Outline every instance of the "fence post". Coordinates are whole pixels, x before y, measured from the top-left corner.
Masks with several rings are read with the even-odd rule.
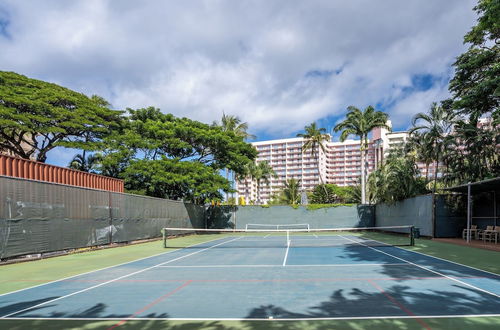
[[[112,198],[111,191],[109,191],[108,194],[108,200],[109,218],[109,224],[108,228],[109,232],[109,244],[111,245],[113,242],[113,238],[112,233],[113,225],[112,206]]]
[[[467,197],[467,243],[470,243],[471,239],[471,185],[469,181],[468,185],[467,190],[468,188]]]

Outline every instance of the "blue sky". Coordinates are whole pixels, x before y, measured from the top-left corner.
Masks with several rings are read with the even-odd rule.
[[[406,130],[414,114],[428,109],[431,103],[448,97],[447,84],[453,73],[452,64],[457,56],[464,51],[463,36],[475,23],[474,0],[404,0],[362,0],[342,1],[320,0],[233,1],[229,0],[144,1],[122,0],[23,0],[1,0],[0,8],[0,70],[13,71],[35,78],[53,82],[89,95],[96,94],[105,98],[117,109],[157,106],[163,111],[209,123],[220,118],[223,112],[237,116],[249,123],[251,133],[258,136],[258,140],[293,137],[306,125],[314,121],[329,129],[342,119],[349,104],[362,108],[371,105],[389,114],[395,130]],[[48,162],[66,166],[75,150],[57,149],[50,152]]]

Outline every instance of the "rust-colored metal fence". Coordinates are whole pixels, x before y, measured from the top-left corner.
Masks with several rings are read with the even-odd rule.
[[[5,155],[0,155],[0,175],[62,184],[103,190],[115,192],[124,192],[124,184],[123,180],[108,177],[47,164],[24,159]]]

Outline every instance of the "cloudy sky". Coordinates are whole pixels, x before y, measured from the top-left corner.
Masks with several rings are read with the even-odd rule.
[[[167,112],[209,123],[220,118],[223,112],[237,116],[249,123],[251,132],[261,139],[294,137],[306,124],[315,121],[329,129],[344,116],[347,106],[354,105],[361,108],[371,105],[390,114],[395,129],[406,129],[415,113],[428,110],[430,103],[448,97],[447,84],[453,72],[451,65],[456,56],[464,51],[463,36],[475,23],[474,0],[300,0],[208,0],[204,1],[124,0],[0,0],[0,70],[17,72],[35,78],[53,82],[89,95],[96,94],[105,97],[116,109],[156,106]],[[65,165],[71,156],[66,150],[55,150],[50,154],[49,162]]]

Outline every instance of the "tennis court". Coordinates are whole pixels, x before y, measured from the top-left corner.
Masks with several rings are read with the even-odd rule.
[[[248,319],[252,320],[371,319],[411,318],[422,328],[430,328],[423,319],[430,318],[500,316],[500,276],[495,274],[403,249],[387,243],[380,233],[350,234],[342,231],[334,234],[299,231],[288,236],[282,232],[260,233],[216,233],[207,236],[205,242],[182,249],[169,248],[154,256],[6,294],[0,296],[0,317],[4,319],[116,320],[114,328],[132,320],[233,320]],[[169,239],[167,245],[175,246],[176,239]]]

